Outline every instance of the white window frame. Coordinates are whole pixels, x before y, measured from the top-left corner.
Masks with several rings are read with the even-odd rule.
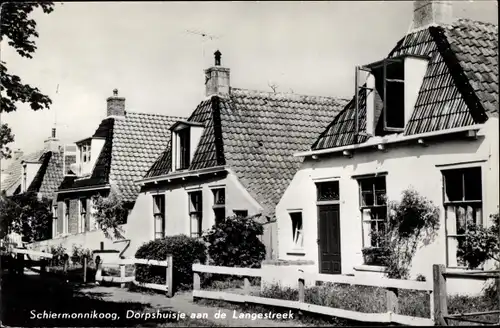
[[[290,211],[288,212],[290,219],[292,243],[292,247],[291,250],[294,251],[303,251],[304,249],[305,236],[304,233],[304,226],[303,213],[300,209],[299,211]],[[300,230],[298,225],[294,231],[294,217],[292,217],[296,215],[300,215]]]
[[[70,210],[70,199],[64,199],[63,204],[64,204],[64,208],[63,229],[63,234],[69,234],[69,228]]]
[[[226,200],[225,202],[226,196],[226,191],[225,187],[213,187],[215,188],[211,188],[211,190],[213,194],[213,206],[212,206],[214,213],[214,220],[216,224],[218,222],[217,217],[218,217],[217,213],[219,212],[223,212],[223,218],[221,219],[225,219],[226,215]],[[220,195],[219,193],[222,191],[224,195],[223,201],[218,203],[217,201]]]
[[[485,222],[484,211],[484,201],[485,189],[484,178],[485,171],[484,166],[478,163],[470,163],[465,165],[461,165],[444,167],[441,170],[442,175],[443,203],[445,226],[446,264],[448,268],[466,269],[465,263],[460,264],[457,254],[458,246],[458,238],[465,235],[457,233],[457,214],[459,209],[464,209],[465,221],[470,213],[476,217],[476,224],[483,226]],[[472,169],[479,169],[481,180],[481,199],[471,200],[465,200],[465,184],[463,172]],[[449,200],[446,190],[446,174],[454,170],[462,172],[462,200]],[[467,220],[464,224],[466,230]],[[473,212],[468,211],[469,207]],[[451,239],[455,239],[454,243]],[[482,269],[481,267],[476,269]]]
[[[152,194],[153,208],[153,221],[154,219],[153,226],[154,226],[153,237],[155,240],[164,238],[166,234],[166,194]],[[157,220],[161,220],[161,227],[160,231],[158,231]]]
[[[362,248],[377,248],[382,246],[378,243],[373,246],[371,234],[373,230],[372,223],[375,222],[376,232],[380,232],[379,227],[379,223],[381,222],[385,223],[385,229],[387,228],[388,220],[388,209],[387,202],[379,204],[377,200],[377,193],[383,192],[385,198],[387,195],[387,183],[386,174],[381,175],[377,175],[361,177],[357,177],[359,196],[359,208],[361,213],[362,227]],[[371,191],[373,195],[373,205],[368,205],[364,204],[362,184],[368,180],[380,179],[384,178],[385,189],[375,189],[375,182],[373,182],[372,190]],[[383,212],[385,208],[385,218],[378,218],[378,210]],[[372,212],[377,215],[377,217],[373,219]],[[371,217],[365,218],[365,212]],[[364,230],[369,230],[368,232]]]
[[[86,216],[88,215],[87,206],[86,207],[87,202],[87,198],[83,197],[78,199],[79,205],[78,228],[78,232],[81,233],[88,231],[88,229],[86,225]]]
[[[203,217],[203,194],[202,190],[192,191],[188,192],[189,213],[190,227],[190,236],[193,237],[198,238],[202,237]],[[198,204],[193,203],[193,196],[196,194],[200,195]],[[193,231],[193,221],[195,221],[196,229],[198,231]],[[197,204],[199,208],[196,207]]]

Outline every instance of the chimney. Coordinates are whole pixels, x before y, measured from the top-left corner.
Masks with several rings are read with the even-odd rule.
[[[219,95],[229,95],[230,89],[230,69],[221,66],[221,53],[218,49],[214,54],[215,60],[215,65],[205,70],[205,78],[206,92],[206,96]]]
[[[416,30],[428,27],[432,25],[439,25],[448,24],[452,23],[453,19],[452,2],[450,1],[438,0],[414,0],[413,23],[413,30]]]
[[[52,128],[51,136],[47,139],[44,142],[44,148],[46,151],[50,151],[54,152],[59,151],[59,145],[60,147],[59,141],[60,140],[56,138],[56,128]]]
[[[114,88],[113,92],[113,96],[107,98],[107,116],[125,116],[125,98],[123,97],[118,97],[118,90]]]
[[[18,150],[13,151],[13,156],[12,156],[14,161],[16,161],[20,159],[23,155],[23,151],[20,149],[16,149]]]

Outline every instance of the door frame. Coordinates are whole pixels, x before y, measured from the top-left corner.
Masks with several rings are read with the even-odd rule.
[[[341,243],[342,239],[341,238],[341,231],[340,208],[340,201],[319,201],[316,203],[317,213],[317,235],[318,263],[318,272],[321,273],[322,271],[322,263],[321,259],[322,253],[320,249],[320,207],[325,206],[332,206],[338,208],[339,225],[339,229],[338,227],[340,242],[339,241],[340,271],[340,275],[342,271],[342,255],[341,248],[342,250]]]

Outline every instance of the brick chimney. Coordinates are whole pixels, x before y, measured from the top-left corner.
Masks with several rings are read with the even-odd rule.
[[[114,88],[113,92],[113,96],[107,98],[107,116],[125,116],[125,98],[123,97],[119,97],[118,94],[118,90]]]
[[[221,53],[218,49],[214,54],[215,61],[215,65],[205,70],[205,78],[206,92],[206,96],[219,95],[229,95],[230,89],[230,69],[221,66]]]
[[[59,139],[57,139],[56,134],[56,128],[52,128],[51,136],[47,139],[44,142],[44,149],[47,151],[52,151],[54,152],[59,151],[59,145],[60,147]]]
[[[414,0],[413,23],[413,30],[417,30],[428,27],[432,25],[439,25],[448,24],[452,23],[453,19],[452,2],[450,1],[438,0]]]

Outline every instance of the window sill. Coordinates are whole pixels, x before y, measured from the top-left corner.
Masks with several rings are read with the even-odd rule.
[[[484,272],[484,269],[469,269],[465,267],[447,267],[446,270],[447,273],[480,273]]]
[[[354,266],[354,271],[370,272],[385,273],[387,270],[388,269],[384,266],[366,265],[363,264],[363,265]]]
[[[293,256],[305,256],[305,251],[302,249],[299,249],[295,250],[291,250],[286,253],[286,255]]]

